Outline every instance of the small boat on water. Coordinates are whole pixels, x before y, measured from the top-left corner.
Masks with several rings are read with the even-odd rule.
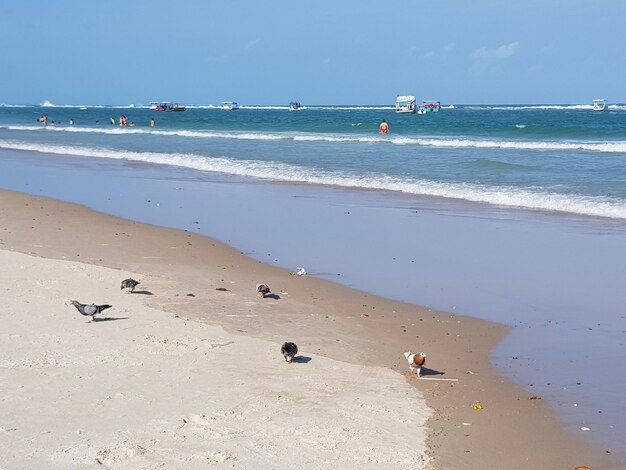
[[[604,99],[594,99],[593,102],[593,110],[596,111],[605,111],[607,108],[608,104],[606,100]]]
[[[222,104],[221,109],[225,111],[230,111],[239,109],[239,107],[237,103],[233,101],[223,101]]]
[[[300,102],[293,101],[289,103],[289,111],[297,111],[301,109],[301,105]]]
[[[409,95],[398,95],[396,98],[395,113],[416,113],[416,100],[415,96]]]
[[[178,103],[164,102],[152,102],[150,108],[151,110],[161,112],[171,111],[174,112],[179,112],[186,111],[187,108],[183,105]]]
[[[436,112],[440,112],[441,108],[441,104],[440,101],[423,101],[423,102],[418,108],[417,114],[421,114],[432,113]]]

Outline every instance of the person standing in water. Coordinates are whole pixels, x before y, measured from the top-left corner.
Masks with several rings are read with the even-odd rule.
[[[154,118],[151,118],[150,121],[150,126],[153,127],[155,126],[155,122]]]
[[[384,118],[380,124],[379,129],[380,134],[388,134],[389,130],[389,127],[385,119],[384,121]]]

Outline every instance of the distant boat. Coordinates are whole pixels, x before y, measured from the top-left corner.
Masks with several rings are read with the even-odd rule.
[[[225,111],[230,111],[239,109],[239,107],[237,103],[232,101],[223,101],[222,104],[221,109]]]
[[[291,111],[295,111],[300,110],[301,106],[300,102],[297,102],[293,101],[289,103],[289,110]]]
[[[607,108],[607,101],[604,99],[594,99],[593,102],[593,110],[596,111],[605,111]]]
[[[395,109],[396,113],[416,113],[416,100],[415,96],[409,95],[398,95],[396,98],[396,102]]]
[[[178,103],[164,102],[152,102],[150,108],[151,110],[161,112],[171,111],[174,112],[179,112],[186,111],[187,108],[183,105]]]
[[[441,103],[438,101],[423,101],[423,102],[418,108],[417,114],[421,114],[432,113],[436,112],[440,112],[441,108]]]

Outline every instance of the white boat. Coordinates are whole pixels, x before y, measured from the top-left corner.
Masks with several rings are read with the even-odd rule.
[[[232,101],[223,101],[222,104],[221,109],[226,111],[230,111],[239,109],[239,107],[237,103]]]
[[[604,99],[594,99],[593,102],[593,110],[596,111],[603,111],[607,109],[607,101]]]
[[[396,98],[396,102],[395,109],[396,113],[416,113],[416,100],[415,96],[407,95],[398,95]]]
[[[441,103],[438,101],[423,101],[423,102],[418,108],[417,113],[420,114],[424,114],[431,113],[440,112],[441,108]]]
[[[296,111],[301,109],[301,105],[300,102],[291,101],[289,105],[289,110],[292,111]]]

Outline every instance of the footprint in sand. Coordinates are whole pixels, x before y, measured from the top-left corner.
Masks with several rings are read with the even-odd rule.
[[[204,415],[191,414],[183,418],[183,422],[197,425],[201,426],[205,426],[211,424],[211,421]]]

